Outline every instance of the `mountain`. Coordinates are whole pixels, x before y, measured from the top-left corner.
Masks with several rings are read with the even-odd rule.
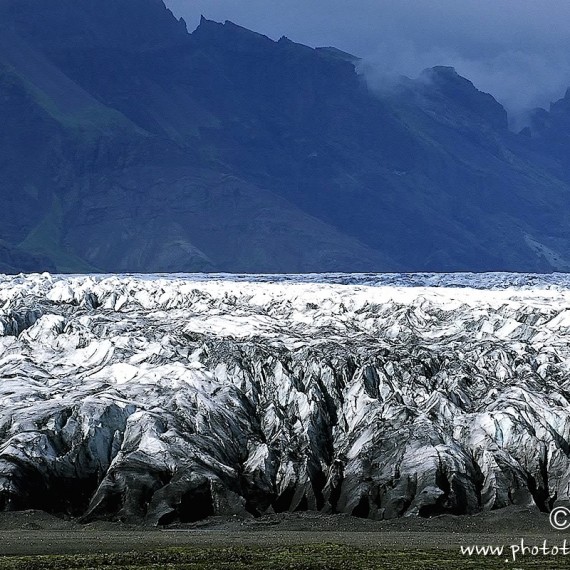
[[[358,71],[358,59],[335,48],[309,48],[282,37],[278,42],[229,22],[222,24],[204,19],[192,34],[159,0],[0,0],[0,201],[0,271],[116,272],[195,271],[261,272],[470,270],[563,271],[570,269],[570,234],[567,204],[570,176],[565,156],[570,140],[567,97],[546,110],[534,112],[530,128],[519,134],[509,131],[507,114],[500,104],[448,67],[437,67],[380,92],[370,89]]]
[[[520,505],[542,511],[570,504],[570,463],[568,437],[570,422],[569,366],[570,280],[567,275],[473,274],[408,275],[208,276],[29,276],[0,278],[0,377],[0,510],[39,509],[84,520],[109,519],[152,525],[194,521],[213,515],[248,517],[287,511],[342,513],[373,519],[474,513]]]

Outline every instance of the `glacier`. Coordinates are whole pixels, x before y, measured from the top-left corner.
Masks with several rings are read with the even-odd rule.
[[[448,513],[466,515],[516,504],[547,511],[570,500],[570,275],[490,274],[138,275],[0,275],[0,510],[40,509],[85,521],[104,519],[153,525],[196,521],[211,515],[250,517],[277,512],[311,510],[379,519]]]

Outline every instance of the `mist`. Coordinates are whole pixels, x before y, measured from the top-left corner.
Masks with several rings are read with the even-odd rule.
[[[417,76],[423,69],[437,65],[450,65],[484,91],[491,93],[513,114],[519,114],[530,108],[547,105],[563,96],[570,82],[570,4],[565,0],[403,0],[304,0],[210,0],[166,0],[167,5],[176,15],[185,17],[190,32],[198,25],[200,15],[218,21],[229,20],[275,39],[284,35],[295,41],[314,47],[331,45],[363,58],[362,68],[372,86],[377,86],[397,75]]]

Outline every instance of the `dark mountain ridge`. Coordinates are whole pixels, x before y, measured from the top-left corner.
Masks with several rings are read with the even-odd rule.
[[[310,48],[283,38],[277,42],[229,22],[221,24],[204,19],[192,34],[159,0],[1,0],[0,5],[0,179],[0,267],[2,271],[237,271],[248,272],[473,270],[566,271],[570,266],[567,202],[570,180],[565,151],[570,143],[570,108],[565,99],[536,114],[526,134],[511,133],[503,107],[449,67],[436,67],[386,93],[373,93],[355,67],[357,59],[332,48]]]

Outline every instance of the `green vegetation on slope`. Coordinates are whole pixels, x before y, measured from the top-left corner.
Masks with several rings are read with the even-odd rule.
[[[34,228],[30,232],[21,244],[19,244],[19,248],[28,253],[32,254],[49,256],[56,266],[58,272],[65,273],[97,272],[97,269],[69,251],[62,245],[63,223],[63,209],[59,198],[54,195],[50,209],[40,223]]]

